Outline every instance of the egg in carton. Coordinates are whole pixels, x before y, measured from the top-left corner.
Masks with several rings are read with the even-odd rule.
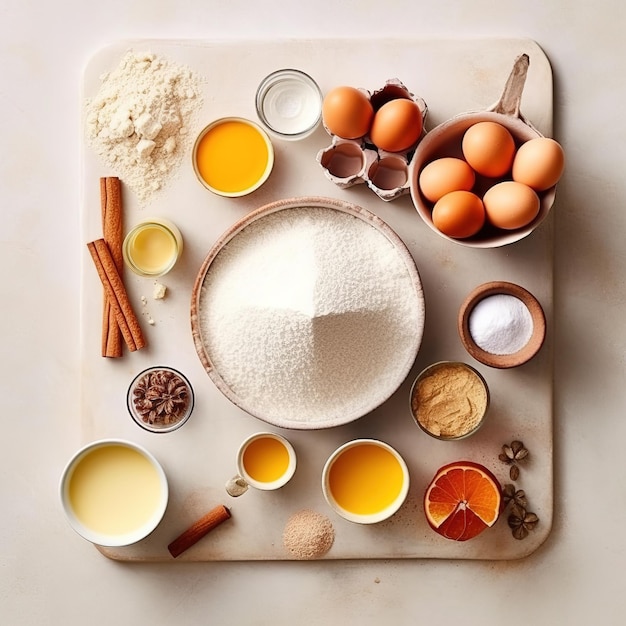
[[[344,88],[364,95],[372,111],[372,118],[362,123],[361,128],[367,131],[354,138],[353,128],[340,134],[331,130],[326,119],[322,119],[324,127],[332,139],[331,144],[318,152],[316,159],[328,179],[339,187],[344,189],[359,184],[365,184],[384,201],[390,201],[410,192],[410,184],[408,172],[410,161],[417,145],[425,134],[424,123],[427,113],[427,106],[424,100],[416,96],[398,79],[388,79],[383,87],[371,93],[364,89]],[[410,145],[398,144],[398,137],[402,135],[401,128],[393,128],[394,123],[384,122],[376,124],[384,114],[376,120],[376,115],[387,103],[398,100],[407,100],[417,105],[417,110],[420,117],[417,137],[409,137]],[[409,113],[414,115],[415,108],[409,107]],[[379,144],[386,144],[384,148]]]

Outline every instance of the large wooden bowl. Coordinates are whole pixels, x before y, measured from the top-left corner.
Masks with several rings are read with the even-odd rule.
[[[319,429],[337,426],[356,420],[379,406],[392,395],[406,378],[415,360],[422,339],[424,324],[424,301],[421,281],[412,256],[400,238],[385,222],[369,211],[353,204],[339,200],[316,197],[303,197],[277,201],[255,210],[236,223],[222,235],[207,255],[199,271],[193,288],[191,307],[191,325],[195,347],[201,362],[210,378],[219,390],[233,403],[248,413],[272,425],[294,429]],[[247,228],[262,220],[279,212],[287,217],[291,209],[310,208],[315,209],[326,209],[350,215],[371,227],[391,245],[392,253],[397,254],[399,272],[406,271],[406,283],[410,291],[409,304],[412,317],[416,322],[409,338],[395,356],[391,368],[385,371],[394,373],[384,377],[386,381],[373,398],[370,391],[363,395],[359,390],[374,386],[380,379],[380,371],[376,376],[376,380],[367,380],[367,376],[373,376],[373,369],[358,374],[366,378],[349,392],[333,394],[331,400],[325,399],[328,405],[322,418],[308,415],[300,408],[290,406],[291,397],[286,401],[287,405],[275,410],[257,406],[240,392],[236,393],[231,382],[216,364],[205,323],[207,307],[216,305],[206,294],[205,284],[219,255]],[[320,379],[330,381],[333,377],[332,367],[329,363],[343,360],[334,358],[326,359],[315,357],[315,369],[323,370]],[[385,329],[368,327],[363,337],[356,338],[365,345],[374,347],[373,337],[367,334],[378,334]],[[338,354],[352,354],[339,335],[331,352]],[[379,356],[372,350],[371,359],[376,360]],[[258,376],[265,376],[266,372],[258,371]],[[323,354],[329,353],[327,345]]]

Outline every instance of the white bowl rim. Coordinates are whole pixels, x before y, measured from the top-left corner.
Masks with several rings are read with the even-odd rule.
[[[154,455],[141,445],[121,438],[106,438],[93,441],[84,445],[75,452],[65,466],[59,482],[59,494],[62,506],[67,519],[72,529],[85,539],[97,545],[105,547],[120,547],[130,545],[143,539],[153,532],[160,522],[167,508],[169,497],[169,489],[167,477],[163,468]],[[75,468],[82,459],[95,449],[115,445],[127,447],[136,451],[148,459],[158,474],[161,486],[161,500],[150,521],[135,531],[119,535],[108,535],[91,530],[80,522],[73,513],[69,503],[68,492],[69,481]]]
[[[381,522],[389,518],[397,512],[404,503],[407,497],[410,485],[410,474],[406,462],[400,453],[389,444],[381,440],[373,438],[360,438],[346,442],[340,446],[329,456],[322,470],[322,492],[327,503],[335,512],[348,521],[361,524],[372,524]],[[368,515],[356,514],[346,510],[338,504],[332,495],[329,484],[329,476],[331,467],[341,454],[346,450],[361,445],[373,445],[381,447],[391,453],[398,462],[402,470],[403,476],[403,485],[396,499],[384,509],[377,513]]]
[[[245,117],[233,116],[226,116],[214,120],[206,125],[199,133],[194,143],[192,151],[192,164],[193,170],[198,180],[206,189],[219,196],[234,198],[246,196],[252,193],[261,187],[268,179],[273,169],[275,158],[274,148],[270,137],[264,128],[258,123]],[[237,122],[245,124],[257,130],[263,139],[268,151],[268,162],[262,175],[257,182],[247,189],[231,192],[218,189],[208,184],[201,175],[198,168],[196,156],[199,144],[204,137],[209,131],[217,126],[228,122]]]
[[[297,456],[294,448],[290,441],[283,436],[277,433],[268,431],[259,431],[250,435],[242,442],[237,453],[237,464],[238,470],[243,479],[251,486],[262,491],[269,491],[277,489],[287,484],[291,479],[295,473],[297,466]],[[243,456],[248,445],[260,438],[272,438],[282,443],[288,451],[289,457],[289,464],[287,470],[281,477],[274,481],[270,482],[263,482],[255,480],[247,473],[243,464]]]

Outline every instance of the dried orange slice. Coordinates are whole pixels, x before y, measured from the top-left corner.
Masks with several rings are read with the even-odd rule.
[[[449,539],[460,541],[464,541],[475,537],[487,528],[493,526],[498,519],[502,506],[501,485],[492,473],[482,465],[469,461],[461,461],[446,465],[439,469],[426,491],[424,501],[424,508],[428,523],[436,532]]]

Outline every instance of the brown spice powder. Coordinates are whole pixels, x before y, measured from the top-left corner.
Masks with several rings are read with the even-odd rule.
[[[302,560],[319,558],[328,552],[334,541],[335,533],[330,519],[323,515],[308,509],[304,509],[295,513],[288,519],[283,532],[283,543],[286,549],[295,557]]]
[[[478,426],[487,408],[488,402],[488,391],[485,383],[473,369],[462,363],[440,363],[430,368],[420,377],[414,386],[411,399],[411,406],[414,417],[424,429],[436,436],[443,438],[458,438],[468,433]]]

